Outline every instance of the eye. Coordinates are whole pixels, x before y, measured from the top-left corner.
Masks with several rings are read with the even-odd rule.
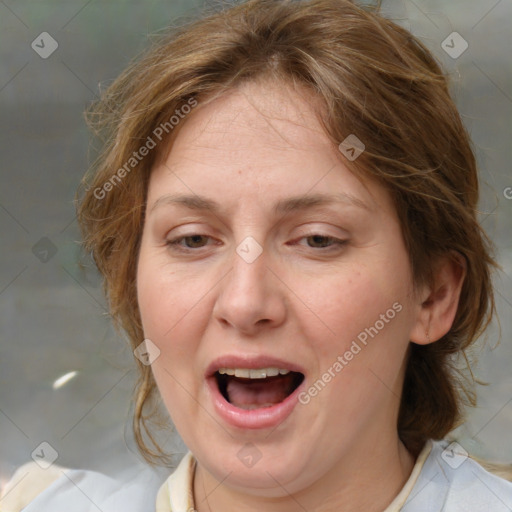
[[[308,239],[308,247],[312,248],[325,249],[325,248],[330,249],[336,246],[341,246],[346,244],[348,240],[342,240],[331,236],[313,233],[306,235],[299,240]],[[312,246],[309,242],[312,242]]]
[[[189,235],[181,236],[167,241],[166,244],[168,246],[173,250],[182,251],[187,251],[204,247],[205,245],[203,242],[207,239],[212,238],[208,236],[200,234],[191,234]],[[186,245],[184,247],[180,242],[184,241]]]
[[[207,246],[207,241],[212,238],[210,236],[199,234],[189,234],[172,239],[167,241],[166,244],[171,250],[185,252],[194,252],[195,249],[200,249]],[[326,250],[333,249],[337,246],[339,247],[344,245],[349,241],[339,239],[331,236],[313,233],[302,237],[298,240],[308,240],[308,247],[315,249],[322,249]],[[182,244],[183,241],[185,245]]]

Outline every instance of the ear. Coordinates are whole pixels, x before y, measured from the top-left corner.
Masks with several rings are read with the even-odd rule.
[[[422,345],[428,344],[437,341],[449,331],[453,323],[458,307],[460,294],[467,270],[466,261],[459,253],[453,251],[438,260],[434,273],[434,283],[430,286],[425,286],[418,295],[417,317],[410,334],[410,341]]]

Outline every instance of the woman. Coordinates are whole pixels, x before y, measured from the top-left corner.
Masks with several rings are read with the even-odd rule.
[[[463,355],[490,321],[494,308],[490,276],[494,263],[487,239],[477,221],[478,177],[469,138],[449,94],[446,79],[429,52],[408,32],[373,11],[344,0],[279,1],[253,0],[203,18],[161,41],[119,77],[93,109],[89,119],[106,143],[78,207],[86,245],[103,275],[113,317],[129,336],[141,375],[135,396],[134,428],[140,449],[149,462],[164,460],[149,425],[152,410],[162,402],[190,452],[164,483],[144,473],[134,482],[117,482],[97,473],[54,468],[50,481],[25,510],[89,510],[93,503],[99,510],[147,510],[150,502],[159,511],[354,511],[511,510],[512,484],[482,468],[459,444],[444,440],[463,419],[463,406],[475,402],[471,387],[453,370],[454,356]],[[11,505],[5,510],[21,510],[22,492],[11,487]],[[25,468],[29,490],[39,478],[30,465]]]

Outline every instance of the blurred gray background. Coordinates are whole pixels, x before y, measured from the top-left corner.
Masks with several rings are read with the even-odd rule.
[[[79,235],[72,201],[78,184],[90,161],[88,154],[89,137],[81,113],[98,92],[98,84],[111,81],[147,43],[148,35],[179,21],[179,16],[192,16],[206,3],[199,0],[136,1],[62,0],[0,0],[0,179],[0,487],[20,464],[31,460],[31,453],[45,440],[58,452],[57,464],[112,473],[141,462],[130,436],[131,392],[136,374],[128,344],[112,330],[97,274],[90,262],[80,265]],[[498,259],[504,270],[495,276],[499,317],[488,330],[487,343],[482,346],[476,376],[490,385],[478,388],[479,406],[468,414],[468,423],[457,431],[460,444],[476,455],[512,462],[512,248],[511,244],[512,222],[511,124],[512,114],[511,38],[512,0],[450,0],[383,0],[383,11],[420,38],[429,47],[451,76],[453,94],[474,141],[482,178],[481,221],[496,245]],[[47,32],[59,47],[44,59],[30,46],[35,40],[40,54],[51,50],[52,41],[42,32]],[[169,444],[178,453],[185,451],[178,435],[170,433]],[[70,372],[77,372],[66,384],[58,386],[55,381]],[[463,39],[449,35],[456,31]]]

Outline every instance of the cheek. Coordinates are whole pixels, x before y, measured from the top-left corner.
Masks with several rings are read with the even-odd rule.
[[[380,398],[394,388],[408,344],[410,324],[409,315],[409,281],[403,270],[402,262],[397,254],[397,265],[355,265],[340,272],[334,273],[319,286],[318,280],[310,285],[311,309],[317,313],[318,318],[311,314],[311,321],[303,324],[306,338],[313,341],[315,354],[319,357],[318,378],[332,379],[324,374],[330,370],[334,375],[328,392],[321,397],[329,408],[346,412],[347,407],[355,414],[363,404],[377,403]],[[350,389],[350,399],[339,401],[336,397],[346,394]]]
[[[188,297],[192,295],[191,286],[187,285],[176,271],[164,262],[161,255],[154,255],[143,246],[140,251],[137,273],[137,298],[145,334],[160,338],[170,331],[177,322],[179,318],[183,317],[190,308]]]
[[[174,366],[172,361],[185,358],[193,352],[193,344],[194,336],[190,331],[198,324],[190,319],[200,311],[200,307],[195,308],[199,291],[195,288],[199,285],[190,280],[184,281],[179,274],[159,262],[155,261],[142,250],[140,255],[137,276],[137,295],[144,335],[156,344],[162,353],[160,362],[170,367]]]
[[[385,314],[393,305],[396,301],[400,301],[404,293],[399,287],[381,281],[379,275],[360,268],[351,268],[344,272],[333,273],[325,278],[323,284],[317,280],[304,287],[304,296],[308,298],[306,305],[307,318],[312,319],[308,324],[306,337],[317,340],[321,349],[329,352],[341,350],[368,327],[373,325],[379,318],[380,314]]]
[[[365,422],[382,403],[387,403],[400,393],[397,381],[408,344],[408,316],[407,286],[391,275],[384,278],[380,273],[371,273],[361,270],[326,281],[320,292],[311,286],[312,300],[311,309],[318,313],[318,319],[311,315],[311,322],[304,322],[305,335],[314,345],[313,349],[318,357],[319,365],[311,383],[313,387],[320,381],[317,387],[322,390],[315,399],[322,404],[330,418],[336,418],[334,424],[350,417],[352,422]]]
[[[198,290],[199,284],[182,279],[180,275],[149,255],[142,249],[140,255],[137,276],[137,296],[145,339],[150,339],[160,350],[159,356],[153,363],[151,367],[158,389],[173,422],[180,424],[186,420],[186,415],[190,413],[190,394],[197,395],[197,380],[192,371],[194,367],[194,358],[197,351],[197,340],[201,338],[197,331],[200,327],[198,316],[201,312],[201,303],[197,304]]]

